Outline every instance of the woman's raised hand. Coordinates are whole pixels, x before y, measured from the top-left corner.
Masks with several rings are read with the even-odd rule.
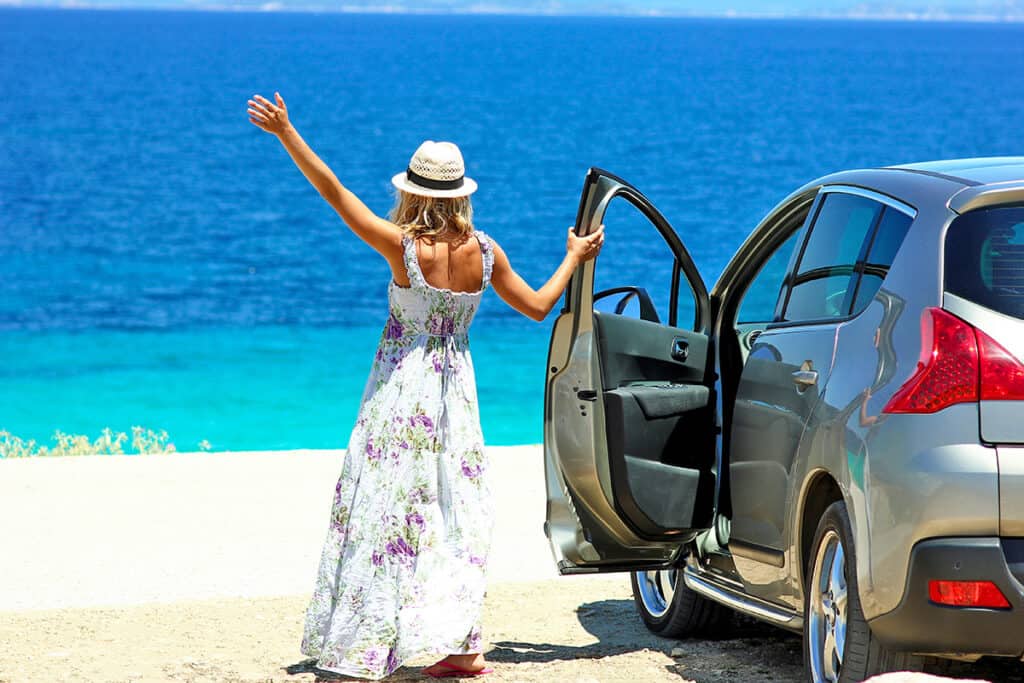
[[[275,92],[276,104],[257,94],[247,102],[248,106],[249,121],[263,130],[276,135],[283,133],[289,126],[288,112],[284,101],[280,94]]]
[[[591,260],[597,256],[603,244],[604,238],[604,227],[603,223],[599,228],[583,238],[576,235],[574,227],[570,227],[568,232],[567,247],[567,252],[575,257],[580,263]]]

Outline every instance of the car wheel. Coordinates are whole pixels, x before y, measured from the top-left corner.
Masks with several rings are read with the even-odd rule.
[[[852,529],[844,502],[836,502],[827,509],[820,521],[811,548],[805,593],[803,651],[808,680],[818,683],[843,683],[861,681],[870,676],[891,671],[921,671],[924,665],[924,658],[888,650],[874,638],[863,615],[859,599]]]
[[[726,625],[732,614],[729,609],[696,593],[684,584],[681,570],[671,569],[637,572],[632,573],[631,580],[634,599],[638,612],[649,630],[664,637],[681,638],[697,635],[716,633]]]

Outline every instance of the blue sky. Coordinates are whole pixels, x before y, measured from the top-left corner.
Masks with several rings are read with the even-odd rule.
[[[1024,0],[727,0],[711,3],[706,0],[0,0],[0,5],[35,6],[149,7],[156,8],[301,10],[308,9],[346,11],[443,11],[553,13],[654,14],[768,16],[864,16],[930,19],[957,18],[1009,19],[1024,20]]]

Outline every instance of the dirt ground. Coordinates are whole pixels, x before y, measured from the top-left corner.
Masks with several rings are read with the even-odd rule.
[[[278,682],[305,683],[343,679],[329,674],[319,676],[298,651],[306,596],[220,599],[137,606],[0,613],[0,681],[113,681]],[[803,680],[799,639],[780,630],[741,620],[731,632],[716,640],[674,641],[650,635],[638,619],[625,578],[572,577],[544,581],[494,584],[489,591],[485,607],[487,655],[496,670],[486,681],[531,683],[553,681],[591,682],[626,681],[641,683],[665,681],[713,683],[763,681],[794,682]],[[1024,665],[993,662],[958,670],[958,675],[1000,682],[1024,681]],[[404,667],[391,680],[425,680],[418,667],[432,662],[427,658]]]

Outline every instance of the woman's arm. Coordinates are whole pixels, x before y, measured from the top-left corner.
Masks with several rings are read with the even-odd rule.
[[[505,253],[496,243],[494,244],[495,260],[491,283],[498,295],[513,308],[528,317],[539,322],[545,318],[563,293],[573,273],[580,264],[597,256],[604,241],[604,225],[586,237],[577,237],[573,228],[569,228],[566,255],[562,262],[548,281],[538,290],[532,289],[512,267]]]
[[[401,257],[401,233],[397,226],[373,213],[356,195],[342,185],[330,168],[318,157],[290,123],[285,102],[279,93],[275,93],[276,105],[260,95],[256,95],[248,101],[248,112],[250,122],[277,137],[296,165],[315,188],[357,235],[389,260]]]

